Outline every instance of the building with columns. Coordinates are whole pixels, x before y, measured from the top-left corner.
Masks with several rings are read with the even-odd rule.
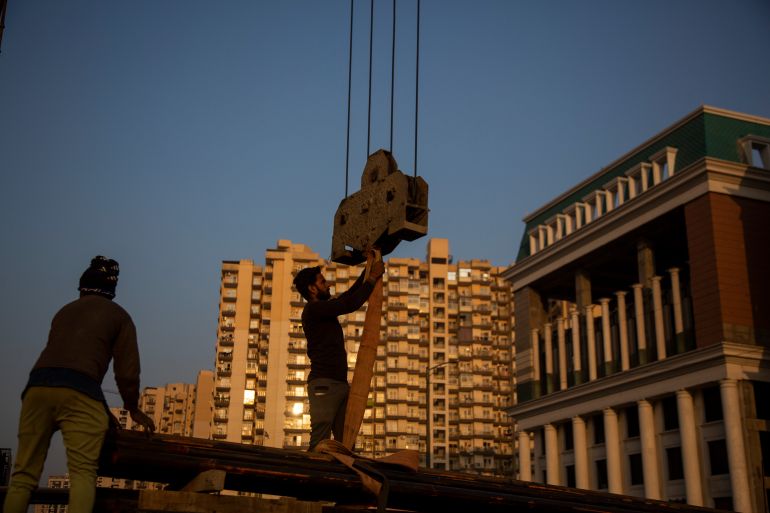
[[[432,468],[459,470],[486,475],[512,475],[513,445],[511,426],[504,409],[512,404],[512,296],[510,284],[501,278],[502,267],[495,267],[485,260],[453,261],[447,239],[431,239],[426,258],[388,258],[384,279],[382,324],[369,401],[355,449],[368,456],[381,457],[407,448],[429,453]],[[337,295],[353,284],[363,268],[327,262],[305,245],[281,239],[275,248],[267,250],[264,265],[248,260],[222,262],[213,400],[212,439],[285,448],[307,449],[310,421],[305,380],[310,368],[301,318],[304,301],[292,285],[293,276],[302,268],[319,265]],[[339,318],[346,337],[349,381],[353,372],[364,323],[365,308]]]
[[[503,273],[514,287],[517,404],[507,410],[517,427],[519,472],[520,479],[749,512],[766,512],[770,485],[770,262],[770,120],[703,106],[528,216],[516,264]]]

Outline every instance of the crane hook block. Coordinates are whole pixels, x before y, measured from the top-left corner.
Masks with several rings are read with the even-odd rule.
[[[365,261],[364,251],[371,246],[379,247],[383,255],[391,253],[401,240],[412,241],[427,234],[428,216],[428,183],[420,177],[409,177],[399,170],[395,160],[390,152],[381,149],[368,157],[361,179],[361,189],[342,200],[335,214],[333,235],[331,260],[338,263],[355,265]]]

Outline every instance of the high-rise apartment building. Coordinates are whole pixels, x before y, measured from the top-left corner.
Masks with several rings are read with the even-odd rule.
[[[511,471],[513,440],[505,410],[513,398],[511,369],[513,316],[511,286],[500,277],[501,270],[482,260],[452,263],[447,240],[435,239],[429,242],[427,259],[393,258],[387,261],[381,332],[370,401],[357,442],[357,451],[378,457],[404,449],[418,449],[423,455],[430,444],[432,467],[502,475]],[[267,252],[264,265],[255,265],[251,260],[223,261],[217,346],[212,438],[279,447],[307,448],[310,423],[306,393],[306,378],[310,368],[300,316],[305,302],[291,285],[294,274],[306,266],[323,265],[326,278],[337,295],[351,286],[363,268],[325,262],[307,246],[283,240]],[[364,322],[365,308],[340,319],[345,333],[351,378]],[[427,381],[431,384],[430,401],[426,403]]]
[[[209,438],[209,424],[211,420],[211,405],[213,385],[213,372],[208,370],[201,370],[198,375],[196,385],[184,383],[175,383],[167,384],[163,387],[147,387],[142,390],[139,401],[139,408],[154,421],[157,433],[205,438]],[[134,429],[134,424],[127,410],[116,407],[109,409],[117,419],[123,429]]]
[[[752,512],[766,511],[770,483],[770,305],[770,120],[704,106],[528,216],[517,263],[504,273],[513,285],[516,313],[516,369],[518,402],[508,410],[517,423],[520,479]]]

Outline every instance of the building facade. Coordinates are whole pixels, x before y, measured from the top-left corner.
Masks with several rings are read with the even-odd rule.
[[[388,260],[383,293],[383,322],[369,403],[355,449],[377,458],[406,448],[425,452],[430,445],[432,466],[494,475],[512,472],[512,433],[504,409],[512,403],[512,296],[509,284],[500,277],[501,270],[480,259],[452,264],[447,240],[435,239],[429,242],[427,259],[395,258]],[[307,246],[283,240],[266,253],[264,266],[248,260],[222,262],[212,438],[287,448],[308,448],[310,422],[305,385],[310,365],[300,318],[305,303],[290,283],[297,271],[308,266],[323,265],[325,277],[337,295],[351,286],[363,268],[324,262]],[[340,319],[345,333],[349,373],[351,379],[364,322],[365,307]],[[430,401],[426,401],[426,383],[430,383]]]
[[[516,313],[516,354],[517,404],[507,410],[517,425],[519,478],[523,479],[750,512],[767,511],[767,491],[770,481],[770,406],[767,400],[770,387],[770,272],[770,120],[704,106],[525,218],[527,225],[516,264],[503,274],[513,285]]]
[[[171,383],[161,387],[145,387],[142,391],[139,401],[139,409],[149,416],[155,423],[157,433],[184,436],[194,436],[200,438],[209,438],[210,423],[212,416],[212,408],[213,372],[209,370],[200,370],[195,385],[186,383]],[[126,409],[112,406],[111,411],[123,429],[134,429],[135,425]]]

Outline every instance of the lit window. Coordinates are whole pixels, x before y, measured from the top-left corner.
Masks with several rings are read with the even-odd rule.
[[[243,404],[246,405],[253,405],[255,401],[255,391],[253,390],[245,390],[244,393],[244,397]]]
[[[304,404],[301,402],[295,402],[292,407],[292,414],[296,416],[301,415],[303,412],[304,408]]]

